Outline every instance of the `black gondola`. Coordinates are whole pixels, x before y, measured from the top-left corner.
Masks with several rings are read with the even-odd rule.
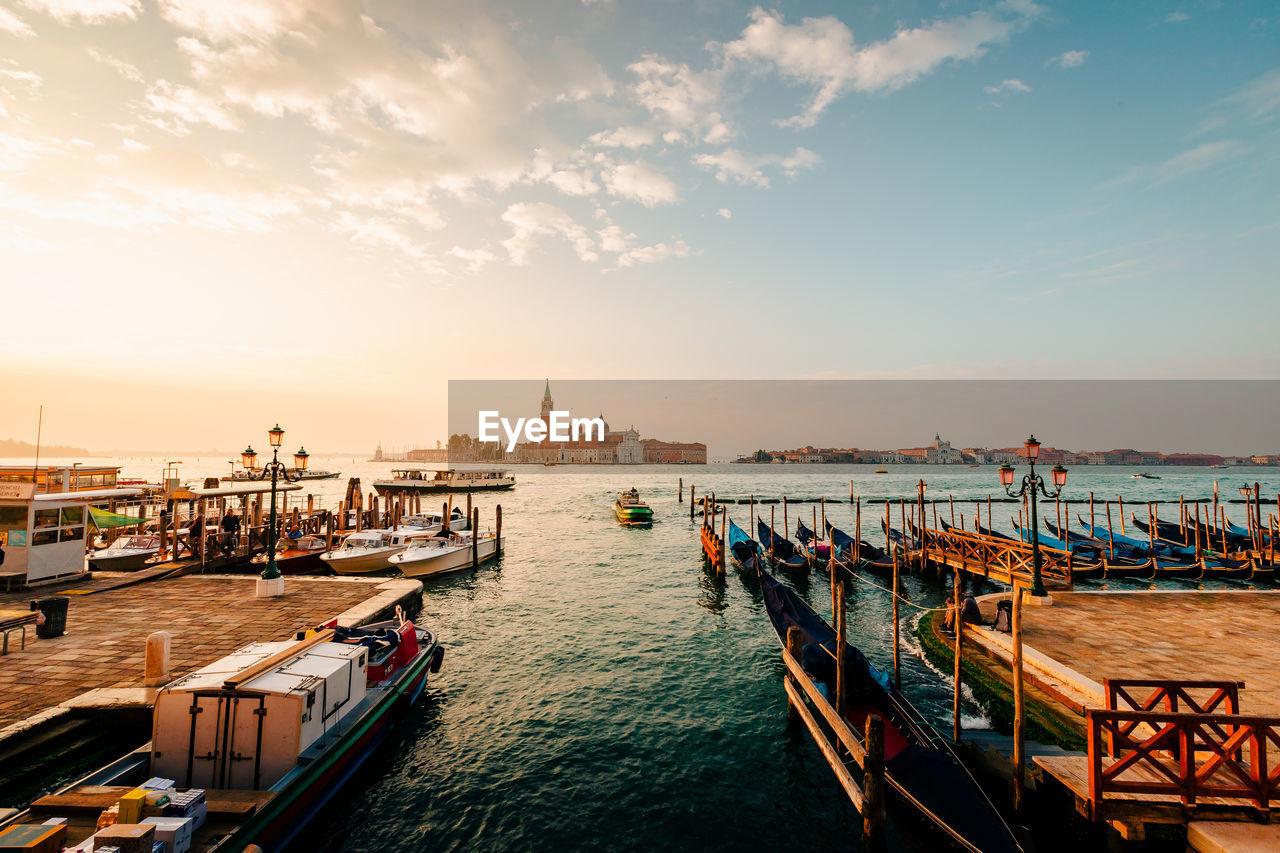
[[[903,807],[924,820],[962,848],[975,853],[1012,853],[1023,850],[1006,822],[956,754],[950,742],[936,732],[887,677],[874,668],[857,648],[845,641],[845,679],[850,688],[850,706],[843,715],[856,735],[862,732],[868,715],[876,712],[885,718],[885,777],[893,805]],[[826,687],[828,695],[834,695],[836,634],[795,592],[762,570],[761,587],[767,614],[784,648],[789,627],[796,627],[802,632],[802,664],[815,680]]]

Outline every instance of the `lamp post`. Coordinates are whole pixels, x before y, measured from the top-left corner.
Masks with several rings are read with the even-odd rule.
[[[1055,465],[1051,472],[1054,489],[1052,494],[1046,489],[1044,479],[1035,474],[1035,463],[1039,453],[1040,443],[1032,434],[1025,442],[1026,454],[1030,467],[1030,474],[1023,477],[1021,487],[1015,494],[1012,488],[1015,471],[1014,467],[1005,462],[999,469],[1000,480],[1007,494],[1013,498],[1019,498],[1029,495],[1031,541],[1033,556],[1033,578],[1030,592],[1032,596],[1041,597],[1047,596],[1042,577],[1042,561],[1039,543],[1038,512],[1037,507],[1037,489],[1047,498],[1057,498],[1065,484],[1067,469],[1060,465]]]
[[[261,580],[273,580],[281,578],[281,574],[277,566],[275,556],[275,540],[277,525],[276,495],[278,482],[281,477],[288,482],[296,482],[306,467],[309,454],[302,448],[294,455],[296,476],[290,476],[288,468],[278,460],[279,449],[283,441],[284,431],[278,424],[268,431],[269,441],[273,451],[272,461],[263,465],[261,473],[251,479],[264,480],[269,474],[271,479],[271,501],[269,519],[268,553],[266,567],[260,575]],[[249,445],[242,454],[242,462],[246,471],[252,471],[257,454]]]

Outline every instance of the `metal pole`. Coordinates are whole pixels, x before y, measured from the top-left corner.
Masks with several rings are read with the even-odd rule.
[[[1032,461],[1029,485],[1030,495],[1030,526],[1033,532],[1032,536],[1033,556],[1033,578],[1031,592],[1033,596],[1041,597],[1047,595],[1042,578],[1042,558],[1039,543],[1038,513],[1037,509],[1038,501],[1036,492],[1037,480],[1034,470],[1034,461]]]
[[[263,579],[270,580],[280,578],[281,574],[276,564],[275,553],[275,536],[277,520],[276,500],[277,482],[279,465],[278,460],[278,448],[274,448],[273,453],[273,458],[271,476],[271,505],[269,517],[269,530],[267,540],[268,555],[266,567],[260,576]]]

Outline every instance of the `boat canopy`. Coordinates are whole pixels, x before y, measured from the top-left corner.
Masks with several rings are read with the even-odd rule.
[[[89,507],[90,520],[93,525],[100,530],[121,527],[135,526],[144,523],[146,519],[115,513],[95,507]]]

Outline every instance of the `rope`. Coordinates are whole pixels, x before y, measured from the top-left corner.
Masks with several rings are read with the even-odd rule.
[[[848,567],[840,565],[840,568],[854,578],[860,581],[890,594],[895,597],[908,606],[926,613],[931,612],[943,612],[953,610],[955,606],[942,606],[929,608],[918,605],[912,602],[906,597],[895,592],[887,587],[878,584],[858,574]]]

